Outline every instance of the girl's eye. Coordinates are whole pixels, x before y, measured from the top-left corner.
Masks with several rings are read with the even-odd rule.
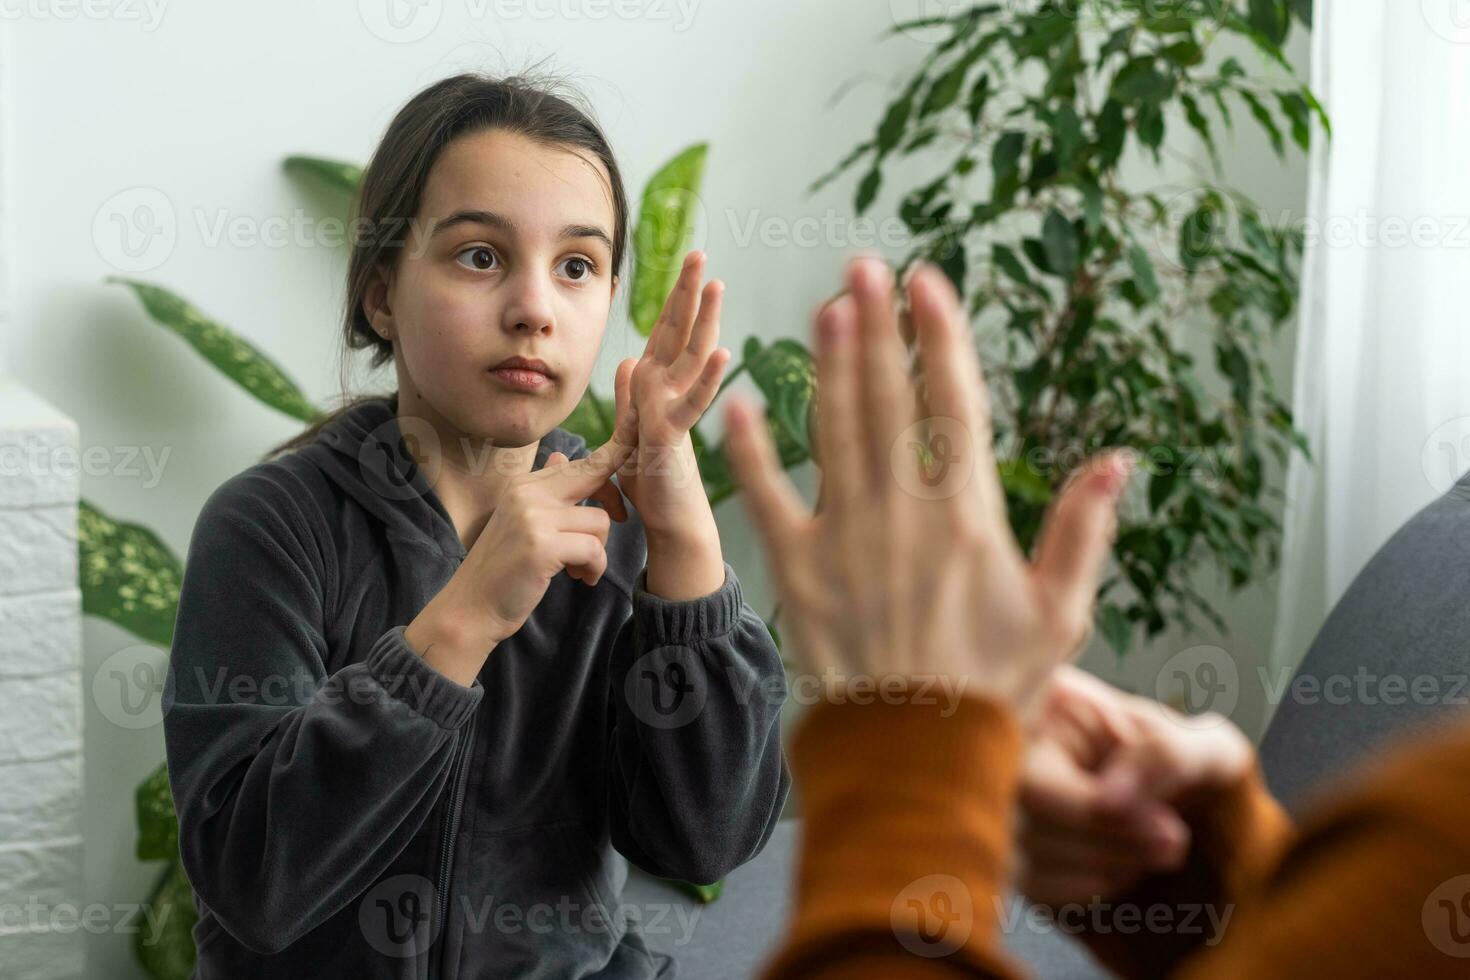
[[[576,282],[582,282],[590,279],[595,272],[595,268],[589,259],[578,256],[572,256],[562,261],[557,268],[566,268],[565,276],[569,279]]]
[[[492,249],[482,246],[475,246],[464,250],[456,256],[456,260],[467,267],[480,271],[486,271],[493,267],[493,263],[498,263],[498,258]],[[468,262],[463,261],[466,256],[470,257]]]

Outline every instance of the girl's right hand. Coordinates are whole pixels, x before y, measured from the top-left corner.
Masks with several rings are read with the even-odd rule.
[[[611,439],[587,457],[572,461],[559,451],[551,454],[542,468],[516,476],[508,485],[488,522],[449,582],[406,629],[405,640],[441,673],[469,687],[493,648],[518,631],[543,597],[553,577],[565,569],[571,577],[592,586],[598,583],[607,566],[606,545],[612,519],[627,519],[619,491],[609,480],[636,450],[637,412],[630,407],[618,421]],[[604,508],[577,505],[589,497],[603,504]]]

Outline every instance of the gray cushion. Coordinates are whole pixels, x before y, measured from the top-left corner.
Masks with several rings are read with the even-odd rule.
[[[797,821],[782,821],[761,854],[728,877],[722,897],[709,905],[699,905],[669,884],[632,871],[622,900],[637,910],[651,948],[674,956],[677,980],[735,980],[757,976],[762,963],[781,941],[789,922],[791,891],[799,833]],[[1104,977],[1081,947],[1061,933],[1035,931],[1023,925],[1007,938],[1010,949],[1039,977],[1058,980],[1087,980]]]
[[[1271,789],[1291,809],[1299,812],[1322,782],[1340,776],[1369,752],[1417,730],[1461,720],[1470,701],[1470,654],[1464,643],[1470,632],[1470,480],[1469,474],[1399,529],[1365,566],[1330,614],[1284,693],[1261,744],[1261,760]]]

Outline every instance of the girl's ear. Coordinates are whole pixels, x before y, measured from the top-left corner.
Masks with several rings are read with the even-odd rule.
[[[612,277],[611,286],[610,299],[615,298],[620,284],[620,277],[615,274]]]
[[[391,285],[384,273],[381,266],[377,266],[369,283],[364,291],[362,304],[365,315],[374,330],[388,341],[396,337],[396,327],[390,303]]]

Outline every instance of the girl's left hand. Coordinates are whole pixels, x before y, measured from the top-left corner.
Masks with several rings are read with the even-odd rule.
[[[647,532],[654,534],[704,533],[712,519],[689,432],[716,397],[731,352],[717,346],[723,284],[716,279],[701,288],[705,254],[695,250],[686,256],[681,273],[639,359],[629,358],[619,364],[616,375],[616,410],[619,420],[633,406],[638,410],[638,450],[618,473],[619,486],[641,514]]]

